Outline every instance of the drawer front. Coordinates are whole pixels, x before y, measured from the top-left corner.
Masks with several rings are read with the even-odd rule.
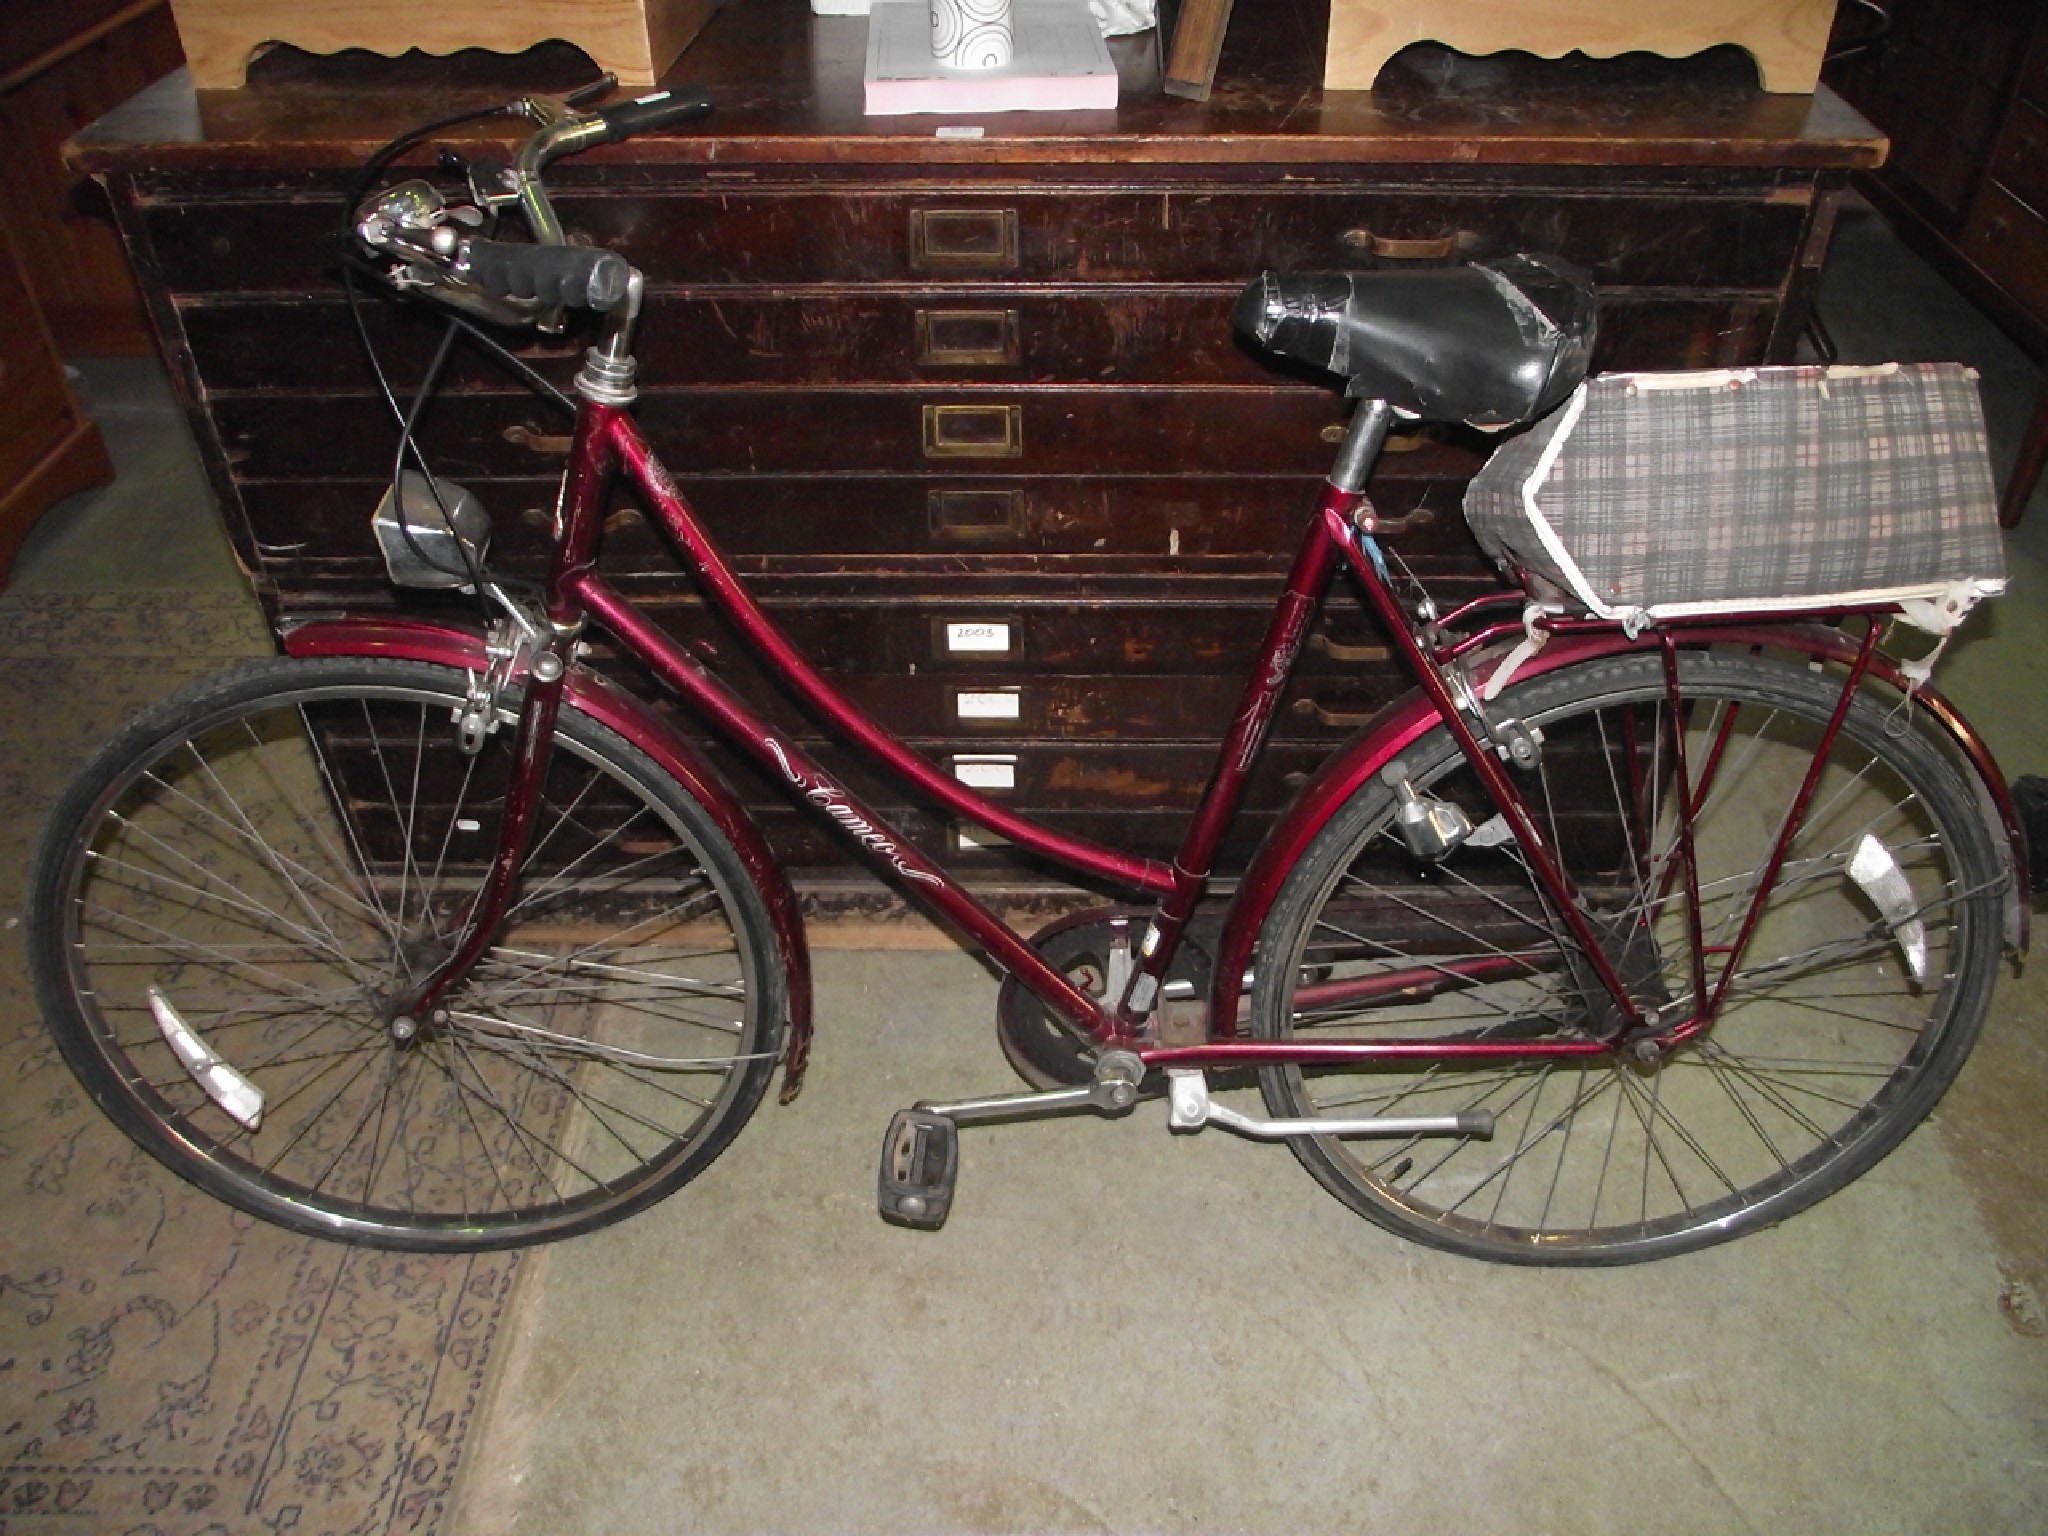
[[[824,601],[772,598],[763,603],[772,618],[822,670],[836,674],[873,673],[958,680],[999,680],[1007,686],[1042,678],[1107,674],[1209,675],[1227,682],[1247,677],[1271,617],[1271,599],[1259,602],[1257,594],[1206,596],[1203,582],[1182,582],[1179,600],[1126,598],[1060,599],[1041,592],[998,590],[911,602],[855,597]],[[1348,592],[1334,592],[1297,663],[1301,674],[1351,680],[1396,666],[1382,636]],[[747,665],[742,642],[697,601],[665,600],[648,605],[663,627],[723,671]],[[595,642],[592,653],[603,659],[613,654],[606,643]]]
[[[901,282],[948,277],[970,284],[998,276],[1029,281],[1240,283],[1265,267],[1329,268],[1409,261],[1439,265],[1460,255],[1539,249],[1569,256],[1608,284],[1689,286],[1700,281],[1700,253],[1712,252],[1718,286],[1773,287],[1792,259],[1804,220],[1804,205],[1756,197],[1702,198],[1494,188],[1459,192],[1358,187],[1315,191],[1223,188],[1140,193],[1078,189],[934,192],[748,192],[644,202],[566,195],[559,200],[565,225],[588,232],[595,243],[633,249],[655,284]]]
[[[1199,469],[1237,475],[1318,475],[1326,471],[1347,406],[1335,389],[1279,383],[1247,387],[1183,388],[1074,385],[965,387],[935,380],[928,387],[815,389],[647,388],[636,410],[640,424],[678,476],[933,474],[973,468],[1018,475],[1174,475]],[[388,473],[391,427],[386,406],[368,393],[293,392],[274,387],[258,392],[217,391],[213,408],[234,473],[245,479],[300,478],[313,469],[343,478],[376,479]],[[540,464],[559,464],[566,445],[565,418],[527,395],[499,393],[497,389],[455,389],[437,400],[422,437],[444,472],[456,478],[529,476]],[[1757,304],[1741,323],[1713,331],[1725,308],[1699,312],[1684,306],[1669,318],[1676,337],[1700,339],[1710,356],[1686,348],[1689,361],[1736,361],[1722,354],[1768,326],[1769,307]],[[1624,340],[1610,344],[1603,360],[1612,366],[1639,363]]]
[[[1993,166],[1993,175],[2007,190],[2038,213],[2048,213],[2048,113],[2025,102],[2016,102],[2010,114]]]
[[[1236,288],[1027,287],[958,290],[690,290],[655,295],[637,337],[642,379],[652,386],[703,385],[789,386],[1064,383],[1102,385],[1207,384],[1273,386],[1297,377],[1236,337],[1230,319]],[[211,391],[288,389],[362,393],[370,384],[358,341],[341,300],[258,295],[188,301],[181,316],[202,377]],[[1597,368],[1700,367],[1755,360],[1768,339],[1779,305],[1776,294],[1661,296],[1626,291],[1604,295]],[[364,316],[379,358],[397,386],[416,387],[438,348],[445,325],[421,305],[370,302]],[[579,331],[555,341],[529,338],[517,354],[565,390],[590,339]],[[502,365],[464,344],[453,353],[444,381],[450,389],[502,389],[508,381]]]
[[[1125,748],[1053,747],[1024,743],[1009,751],[981,753],[983,765],[1008,767],[1014,788],[989,795],[1005,807],[1057,828],[1144,855],[1170,858],[1184,832],[1190,808],[1207,779],[1209,753],[1199,748]],[[951,815],[907,802],[863,767],[835,752],[819,752],[820,763],[895,827],[944,864],[1000,869],[995,839]],[[851,861],[854,855],[820,816],[780,794],[749,762],[713,745],[706,755],[751,804],[752,814],[785,864],[803,869]],[[1260,764],[1247,794],[1247,813],[1232,831],[1231,848],[1242,859],[1312,767],[1320,749],[1276,746]],[[328,764],[341,785],[376,785],[379,771],[372,745],[361,735],[341,731],[325,738]],[[415,786],[425,820],[445,813],[459,784],[450,780]],[[360,831],[374,846],[390,846],[395,830],[388,818],[366,820]],[[941,749],[933,760],[944,769],[982,778],[972,764]]]
[[[1994,182],[1986,185],[1976,199],[1959,244],[1962,253],[2036,316],[2048,316],[2048,222]]]
[[[1195,743],[1213,748],[1227,730],[1242,692],[1243,678],[1203,674],[1034,675],[1020,680],[1016,674],[991,669],[912,678],[893,674],[838,674],[832,683],[845,697],[898,736],[936,750],[982,752],[1001,742],[1098,743]],[[1324,750],[1351,735],[1381,706],[1405,690],[1391,665],[1383,663],[1331,678],[1303,672],[1293,680],[1273,727],[1273,739],[1320,743]],[[721,656],[713,667],[777,726],[798,739],[818,739],[818,727],[747,662]]]
[[[1029,815],[1087,813],[1122,814],[1164,812],[1184,817],[1198,802],[1215,765],[1216,744],[1054,743],[1021,740],[979,742],[963,747],[942,742],[913,743],[935,766],[1011,812]],[[1315,743],[1276,742],[1262,758],[1247,795],[1247,809],[1280,811],[1318,765],[1326,750]],[[908,811],[907,801],[860,759],[832,748],[817,748],[821,762],[858,797],[876,806]],[[711,745],[706,753],[730,779],[750,778],[753,767],[721,745]]]
[[[636,409],[640,425],[678,476],[762,473],[832,475],[957,473],[962,463],[997,467],[1003,474],[1177,474],[1197,467],[1251,475],[1325,473],[1334,451],[1321,434],[1344,419],[1345,405],[1334,391],[1283,388],[1231,390],[1047,389],[972,393],[935,387],[927,391],[646,391]],[[387,476],[394,429],[384,403],[366,395],[317,399],[276,393],[218,398],[214,412],[234,472],[242,479],[300,478],[315,470],[357,480]],[[439,471],[459,480],[532,474],[536,456],[528,444],[559,441],[562,419],[525,398],[457,394],[438,399],[421,437]]]
[[[1802,197],[1595,192],[1578,188],[1480,187],[1450,191],[1362,186],[1311,190],[1221,187],[1150,192],[1085,189],[765,190],[594,195],[565,189],[555,199],[565,227],[595,244],[627,252],[655,286],[1053,281],[1240,284],[1263,268],[1323,268],[1406,263],[1441,264],[1458,256],[1538,249],[1568,256],[1607,285],[1772,289],[1793,261],[1807,210]],[[337,222],[333,202],[309,200],[151,206],[144,215],[171,292],[331,291],[325,242]]]
[[[1322,480],[1304,477],[1185,477],[819,480],[772,476],[684,481],[682,488],[702,521],[742,572],[773,581],[806,572],[844,572],[869,582],[898,574],[941,596],[962,584],[1009,573],[1084,574],[1117,570],[1158,574],[1239,571],[1282,573],[1312,514]],[[312,550],[329,559],[375,559],[368,521],[388,481],[364,478],[247,481],[240,494],[256,539],[268,560],[287,561]],[[1373,492],[1387,536],[1405,557],[1427,568],[1472,556],[1459,505],[1459,475],[1403,477],[1390,468],[1374,479]],[[537,574],[546,555],[558,482],[551,478],[479,478],[451,474],[493,514],[493,559],[516,574]],[[660,580],[679,569],[664,534],[638,509],[622,502],[608,519],[602,554],[606,571]],[[1442,463],[1453,454],[1413,454]]]

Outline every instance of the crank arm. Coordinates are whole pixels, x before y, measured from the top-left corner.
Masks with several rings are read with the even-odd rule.
[[[1486,1110],[1471,1110],[1445,1116],[1363,1117],[1348,1119],[1273,1119],[1245,1114],[1211,1101],[1205,1074],[1201,1069],[1168,1069],[1170,1130],[1192,1132],[1212,1123],[1257,1139],[1279,1140],[1300,1136],[1371,1137],[1462,1136],[1490,1139],[1494,1131],[1494,1116]]]
[[[941,1103],[921,1102],[915,1108],[922,1114],[940,1116],[959,1125],[1040,1118],[1082,1111],[1114,1115],[1128,1111],[1137,1101],[1145,1069],[1135,1054],[1116,1050],[1105,1054],[1096,1064],[1094,1080],[1086,1085],[1050,1091],[989,1095]]]

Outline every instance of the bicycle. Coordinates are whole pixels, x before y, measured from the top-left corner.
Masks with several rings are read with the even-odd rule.
[[[1442,614],[1389,563],[1365,485],[1396,418],[1522,424],[1551,412],[1587,374],[1596,311],[1589,283],[1559,263],[1523,256],[1418,274],[1268,275],[1245,290],[1239,325],[1270,352],[1338,373],[1360,397],[1177,858],[1162,864],[1046,829],[939,770],[838,694],[749,597],[630,418],[644,277],[618,253],[566,245],[541,174],[555,156],[703,116],[709,100],[682,91],[585,114],[574,99],[511,104],[539,126],[510,168],[467,163],[467,200],[449,202],[424,179],[372,191],[375,175],[448,118],[387,145],[353,197],[356,261],[396,288],[486,321],[557,328],[569,307],[605,317],[582,368],[546,583],[531,595],[492,577],[483,509],[426,470],[408,411],[376,535],[400,586],[473,590],[492,618],[481,628],[403,617],[309,619],[285,629],[282,654],[182,692],[125,725],[57,804],[34,865],[28,936],[39,1002],[65,1058],[108,1116],[173,1171],[241,1209],[301,1232],[397,1248],[452,1251],[539,1242],[597,1229],[674,1192],[727,1147],[782,1067],[784,1103],[800,1088],[813,1032],[808,947],[796,896],[745,808],[691,740],[586,662],[590,624],[1003,972],[1001,1036],[1032,1090],[916,1106],[890,1125],[877,1184],[884,1216],[935,1228],[954,1198],[959,1126],[1078,1111],[1120,1115],[1164,1093],[1170,1127],[1280,1140],[1347,1207],[1415,1241],[1505,1262],[1617,1264],[1690,1250],[1777,1222],[1847,1184],[1902,1140],[1954,1078],[1986,1015],[2001,951],[2026,947],[2025,854],[2003,777],[1973,730],[1880,642],[1897,604],[1842,602],[1636,625],[1511,589]],[[827,729],[908,788],[1049,864],[1140,900],[1020,936],[642,613],[595,568],[608,493],[630,482],[710,602]],[[1214,942],[1190,937],[1219,846],[1325,592],[1343,571],[1415,680],[1313,778],[1233,885]],[[1212,1099],[1208,1073],[1256,1073],[1265,1116]],[[1426,343],[1404,357],[1365,346],[1374,325]],[[533,244],[486,238],[506,209],[523,216]]]

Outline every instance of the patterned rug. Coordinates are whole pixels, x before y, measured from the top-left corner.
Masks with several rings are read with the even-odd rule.
[[[0,1337],[0,1535],[124,1532],[134,1536],[431,1532],[440,1528],[520,1262],[516,1254],[457,1260],[373,1253],[291,1235],[241,1216],[182,1183],[134,1147],[94,1109],[46,1038],[26,979],[19,917],[27,862],[48,807],[70,774],[121,719],[183,682],[270,647],[259,614],[240,596],[172,593],[39,594],[0,601]]]

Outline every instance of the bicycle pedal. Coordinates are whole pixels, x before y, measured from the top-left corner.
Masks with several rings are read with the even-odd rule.
[[[940,1229],[949,1214],[958,1172],[958,1132],[954,1121],[942,1115],[912,1109],[897,1112],[888,1128],[879,1168],[877,1194],[880,1214],[891,1223],[924,1230]]]

